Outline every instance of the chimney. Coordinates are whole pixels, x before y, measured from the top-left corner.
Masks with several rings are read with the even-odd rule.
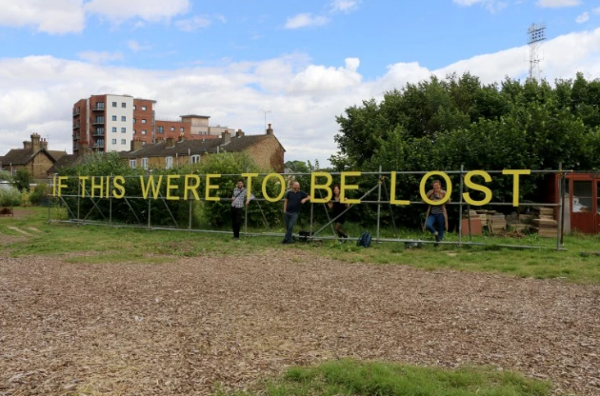
[[[167,137],[166,140],[166,146],[167,148],[171,148],[175,146],[175,139],[172,137]]]
[[[36,133],[34,133],[31,135],[31,139],[32,149],[34,153],[40,150],[40,135]]]
[[[43,138],[41,139],[40,140],[40,144],[41,148],[45,148],[43,149],[48,150],[48,144],[47,139]]]
[[[269,122],[268,127],[266,131],[266,135],[274,136],[273,135],[273,130],[270,123]]]
[[[87,144],[86,143],[82,143],[79,145],[78,156],[82,156],[87,154],[89,149]]]
[[[131,142],[131,150],[129,151],[135,151],[143,147],[143,143],[141,140],[137,139],[133,139]]]
[[[23,142],[24,148],[25,149],[31,149],[31,141],[25,141]]]
[[[185,137],[183,133],[182,132],[179,136],[179,138],[178,142],[183,142],[185,139]]]
[[[223,140],[223,144],[226,144],[230,143],[231,139],[231,135],[229,131],[224,131],[223,133],[222,131],[222,136],[221,136]]]
[[[245,136],[245,133],[240,129],[238,129],[237,133],[236,131],[236,136],[237,138]]]

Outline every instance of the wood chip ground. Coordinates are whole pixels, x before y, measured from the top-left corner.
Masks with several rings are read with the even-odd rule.
[[[245,256],[176,258],[167,264],[72,264],[59,257],[0,257],[0,395],[201,395],[213,393],[217,387],[243,389],[266,377],[275,375],[290,365],[304,365],[345,357],[448,367],[478,364],[523,371],[527,376],[555,381],[557,394],[600,395],[600,287],[482,274],[461,273],[445,270],[427,272],[400,265],[350,264],[315,256],[292,248]]]

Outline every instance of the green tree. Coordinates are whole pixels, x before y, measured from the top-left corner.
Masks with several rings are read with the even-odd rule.
[[[29,191],[30,186],[32,178],[31,174],[25,169],[18,169],[14,177],[14,186],[20,191]]]

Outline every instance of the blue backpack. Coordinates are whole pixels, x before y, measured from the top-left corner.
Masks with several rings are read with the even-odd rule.
[[[367,231],[366,231],[362,233],[357,242],[357,246],[369,247],[371,243],[372,238],[371,234]]]

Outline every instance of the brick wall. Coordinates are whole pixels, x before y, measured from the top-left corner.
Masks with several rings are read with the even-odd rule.
[[[279,173],[284,172],[284,150],[274,136],[267,136],[267,138],[243,151],[249,154],[260,168],[271,169]]]

